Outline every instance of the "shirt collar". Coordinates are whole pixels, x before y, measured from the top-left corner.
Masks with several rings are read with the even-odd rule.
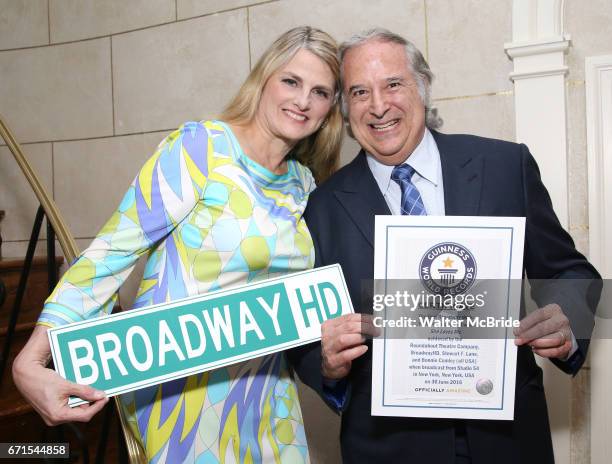
[[[437,167],[440,163],[440,157],[438,149],[434,139],[430,131],[425,127],[424,135],[421,141],[409,157],[403,162],[414,168],[418,175],[432,184],[437,187],[439,183],[439,171]],[[388,190],[391,180],[391,174],[394,167],[386,165],[380,162],[370,153],[366,153],[369,167],[383,195]]]

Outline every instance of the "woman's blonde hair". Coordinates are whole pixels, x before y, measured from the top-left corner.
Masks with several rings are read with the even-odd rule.
[[[238,125],[251,122],[255,116],[263,90],[269,78],[281,67],[288,63],[301,48],[308,50],[327,64],[335,78],[335,89],[334,100],[330,112],[321,127],[314,133],[298,142],[288,156],[297,160],[311,170],[317,182],[321,182],[331,175],[337,168],[343,131],[343,120],[338,100],[340,91],[340,68],[337,53],[337,44],[331,36],[321,30],[307,26],[302,26],[291,29],[280,36],[262,55],[233,99],[218,118],[228,123]]]

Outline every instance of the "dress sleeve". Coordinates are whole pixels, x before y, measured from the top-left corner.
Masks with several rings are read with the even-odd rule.
[[[37,324],[52,327],[109,314],[114,306],[118,289],[126,280],[139,257],[153,249],[169,235],[194,207],[202,196],[208,173],[209,138],[204,123],[188,122],[163,140],[152,157],[144,164],[116,210],[87,249],[81,253],[64,275],[46,302]]]

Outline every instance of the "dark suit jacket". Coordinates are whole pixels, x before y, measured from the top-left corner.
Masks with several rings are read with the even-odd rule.
[[[524,145],[466,135],[449,135],[433,132],[441,157],[446,215],[526,216],[526,235],[523,268],[530,279],[552,279],[553,284],[539,285],[536,301],[541,305],[557,301],[569,317],[572,328],[580,326],[579,352],[567,363],[556,362],[565,372],[575,374],[583,362],[589,339],[583,334],[592,330],[592,311],[599,295],[590,296],[588,286],[572,292],[558,292],[554,284],[556,278],[599,279],[597,272],[575,248],[572,240],[559,223],[533,157]],[[553,463],[553,453],[541,372],[529,347],[519,347],[518,354],[514,421],[458,421],[433,419],[374,417],[370,415],[371,376],[371,350],[354,362],[349,376],[350,398],[342,412],[341,444],[344,461],[348,463],[394,462],[444,464],[454,464],[455,448],[455,426],[465,426],[473,464],[506,463]],[[366,155],[362,152],[311,194],[305,217],[315,244],[316,267],[340,262],[356,312],[372,313],[372,298],[374,215],[391,213],[366,162]],[[320,344],[313,344],[290,352],[289,357],[301,379],[322,395]]]

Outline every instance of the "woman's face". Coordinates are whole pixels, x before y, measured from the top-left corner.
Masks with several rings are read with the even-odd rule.
[[[293,145],[318,130],[328,114],[334,101],[335,81],[333,74],[327,64],[311,52],[301,48],[289,62],[280,68],[270,77],[263,90],[258,109],[255,117],[263,128],[273,136],[282,139],[289,145]]]

